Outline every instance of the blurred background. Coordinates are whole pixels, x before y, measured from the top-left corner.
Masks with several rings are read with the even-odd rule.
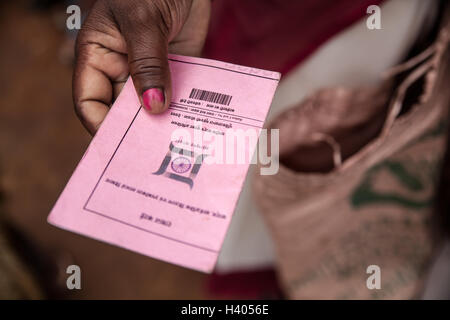
[[[19,1],[1,1],[0,6],[0,187],[1,192],[0,257],[0,298],[88,298],[107,299],[111,298],[182,299],[203,299],[211,296],[205,275],[168,264],[52,227],[46,221],[46,217],[82,155],[91,138],[75,116],[72,105],[71,83],[73,54],[73,35],[65,29],[67,3],[62,2],[17,0]],[[71,264],[80,265],[82,272],[82,290],[66,290],[66,267]],[[90,6],[87,0],[82,6]]]

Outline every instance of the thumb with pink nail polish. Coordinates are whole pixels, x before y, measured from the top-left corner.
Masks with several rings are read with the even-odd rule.
[[[158,113],[165,109],[165,99],[163,91],[159,88],[150,88],[145,91],[142,95],[142,104],[145,109],[153,113]]]
[[[148,112],[155,114],[162,113],[167,109],[170,102],[171,90],[171,83],[168,59],[168,42],[167,35],[161,32],[160,28],[149,28],[141,26],[132,29],[128,35],[128,61],[130,74],[142,105]]]

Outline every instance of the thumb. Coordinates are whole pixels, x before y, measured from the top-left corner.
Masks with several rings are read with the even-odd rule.
[[[155,114],[163,112],[168,108],[171,97],[171,81],[168,60],[168,42],[167,37],[160,32],[157,28],[152,29],[145,28],[145,30],[136,30],[127,38],[128,58],[129,68],[132,79],[142,106],[150,112]]]

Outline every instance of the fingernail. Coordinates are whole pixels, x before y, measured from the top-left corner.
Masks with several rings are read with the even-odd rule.
[[[151,111],[155,111],[163,109],[164,103],[164,95],[161,89],[157,88],[150,88],[143,93],[142,97],[144,106],[147,110]]]

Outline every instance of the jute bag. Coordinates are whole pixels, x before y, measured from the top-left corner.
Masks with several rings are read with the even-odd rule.
[[[394,299],[417,298],[423,285],[424,276],[435,246],[432,225],[433,201],[445,149],[447,109],[449,104],[450,76],[448,44],[450,27],[445,23],[434,44],[418,56],[394,69],[393,73],[403,72],[407,76],[395,89],[393,98],[388,101],[382,129],[378,136],[341,164],[340,147],[331,135],[318,132],[302,140],[319,140],[327,142],[333,150],[335,167],[330,173],[303,173],[294,171],[282,165],[275,176],[254,176],[253,192],[273,237],[276,249],[279,278],[288,299]],[[359,103],[362,108],[373,103],[384,103],[382,97],[389,93],[383,85],[378,89],[362,89],[358,90],[332,89],[318,92],[297,108],[303,108],[307,105],[319,105],[325,101],[340,103]],[[280,148],[302,132],[296,121],[301,121],[302,109],[281,116],[267,127],[287,131],[286,140],[280,142]],[[424,79],[421,95],[409,110],[400,115],[407,90],[420,79]],[[368,277],[367,268],[372,265],[380,267],[380,289],[369,289],[374,282],[367,283]]]

